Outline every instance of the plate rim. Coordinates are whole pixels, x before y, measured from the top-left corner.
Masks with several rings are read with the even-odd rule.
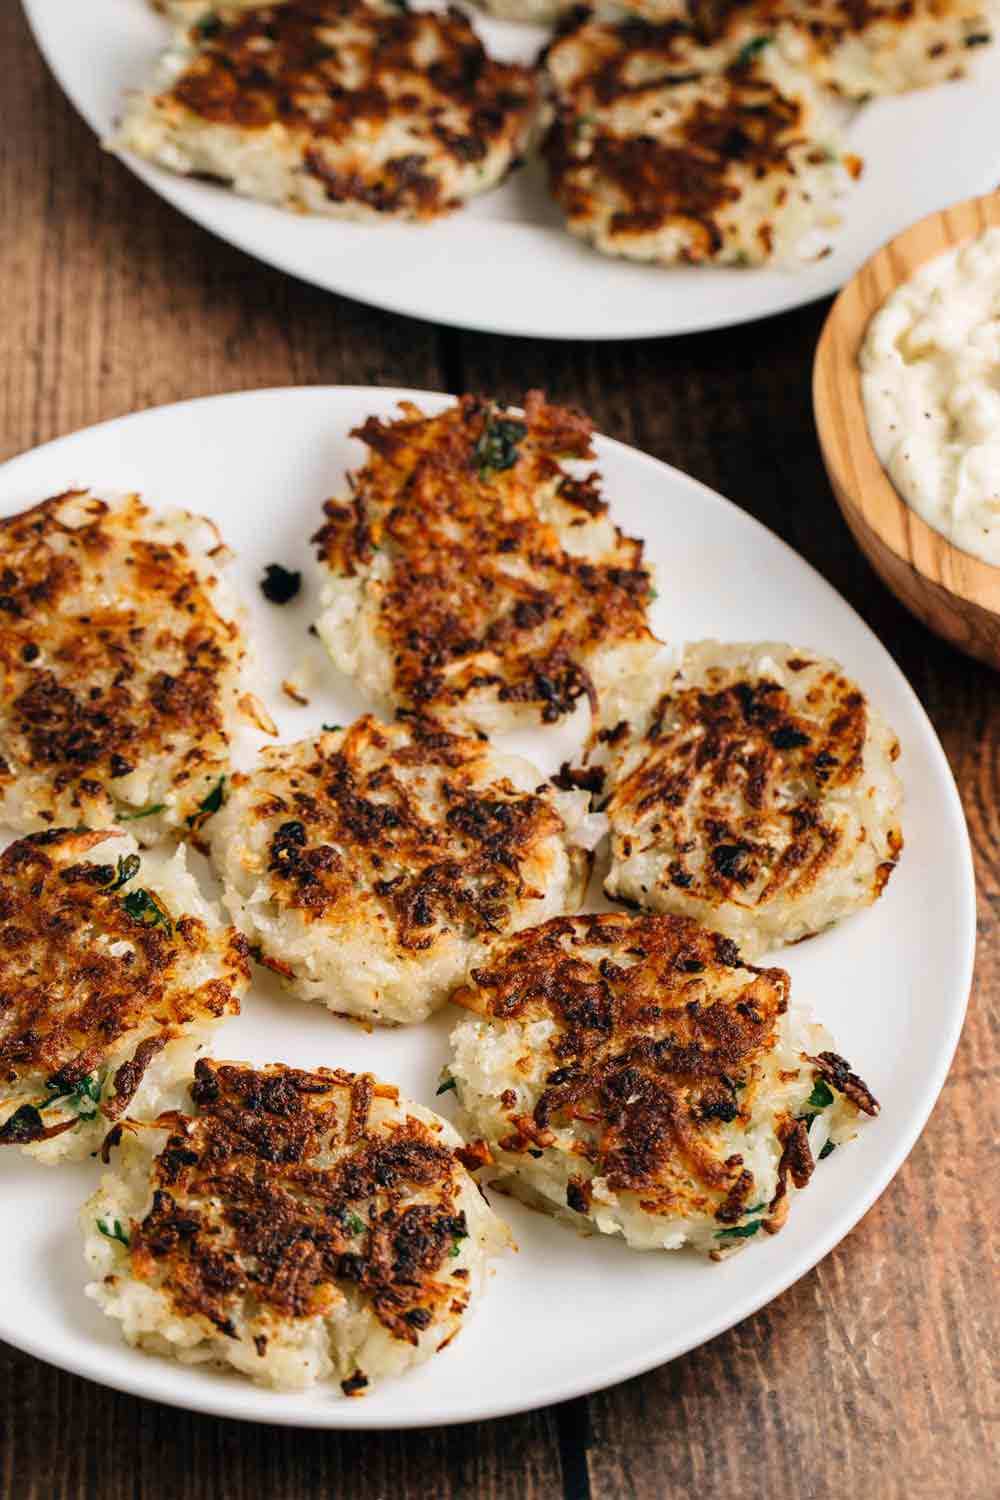
[[[601,1373],[600,1379],[573,1377],[554,1384],[541,1400],[528,1403],[514,1395],[466,1411],[435,1418],[434,1426],[455,1426],[513,1416],[592,1394],[672,1362],[709,1342],[777,1299],[817,1266],[865,1218],[904,1165],[931,1118],[949,1073],[967,1014],[975,960],[977,929],[975,869],[965,813],[949,761],[927,711],[887,647],[849,602],[808,560],[757,518],[702,482],[663,460],[618,439],[594,433],[598,452],[605,446],[648,469],[694,489],[700,502],[738,515],[778,545],[808,572],[811,582],[832,595],[850,614],[880,651],[892,677],[927,734],[962,857],[964,880],[960,893],[965,929],[961,971],[954,984],[958,1002],[934,1067],[921,1086],[922,1102],[895,1153],[879,1161],[859,1204],[834,1216],[791,1270],[764,1277],[698,1333],[665,1347],[663,1341],[639,1356],[626,1357]],[[55,1358],[51,1349],[10,1328],[0,1307],[0,1338],[14,1349],[100,1385],[186,1411],[235,1420],[313,1430],[346,1431],[400,1431],[430,1427],[426,1419],[366,1417],[364,1402],[332,1403],[309,1412],[282,1410],[281,1393],[262,1389],[225,1375],[202,1392],[197,1386],[192,1397],[159,1389],[157,1358],[139,1353],[135,1379],[97,1373],[82,1357]],[[252,403],[256,400],[337,397],[360,401],[374,396],[387,402],[456,400],[451,393],[400,387],[321,384],[267,387],[221,393],[154,405],[76,429],[13,456],[0,465],[2,481],[38,455],[52,452],[82,436],[159,418],[163,413],[221,403]],[[264,1396],[275,1408],[265,1413],[247,1409],[246,1397]]]

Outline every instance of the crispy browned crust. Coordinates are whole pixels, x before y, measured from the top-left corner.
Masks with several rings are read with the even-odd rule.
[[[429,721],[410,719],[405,733],[366,715],[349,728],[335,749],[332,736],[324,736],[298,756],[285,773],[266,773],[250,804],[247,819],[277,825],[269,846],[268,876],[272,897],[280,907],[296,909],[308,920],[354,925],[364,911],[381,913],[397,950],[413,955],[432,947],[443,931],[458,930],[478,937],[506,929],[516,904],[543,893],[533,889],[523,870],[545,841],[558,837],[565,827],[558,813],[542,795],[520,791],[505,779],[488,779],[489,746],[481,741],[448,733]],[[430,819],[421,808],[413,780],[423,769],[443,772],[443,810]]]
[[[737,53],[727,68],[706,59],[698,32],[680,20],[654,25],[637,18],[595,25],[584,8],[566,18],[548,52],[550,60],[565,38],[572,47],[593,37],[594,66],[565,89],[555,82],[557,112],[544,146],[554,194],[570,221],[589,223],[601,220],[610,197],[616,206],[604,231],[610,239],[624,241],[675,226],[689,237],[678,258],[699,262],[717,256],[725,243],[722,217],[741,198],[740,182],[773,177],[793,183],[798,171],[793,154],[807,135],[803,99],[786,96],[760,71],[753,57],[741,62]],[[620,102],[636,103],[682,85],[698,85],[698,98],[692,98],[665,141],[651,134],[617,134],[598,114]],[[765,221],[757,228],[764,258],[772,251],[773,227]],[[642,82],[635,82],[638,58],[643,59]],[[817,146],[816,161],[826,159]]]
[[[592,458],[590,420],[578,412],[548,404],[540,392],[528,393],[523,417],[500,410],[483,398],[466,396],[439,416],[427,419],[410,403],[402,403],[403,418],[390,423],[372,417],[355,433],[371,448],[370,460],[354,478],[351,502],[326,502],[327,522],[314,537],[322,561],[334,574],[352,576],[369,566],[377,548],[389,553],[392,570],[381,605],[379,626],[393,655],[394,693],[400,703],[422,710],[450,709],[486,690],[494,690],[501,701],[531,705],[547,723],[558,719],[593,691],[585,663],[603,645],[650,638],[645,615],[651,592],[640,541],[617,535],[616,557],[600,564],[571,556],[538,510],[536,494],[549,486],[584,519],[607,514],[595,474],[580,482],[562,470],[560,458]],[[501,471],[482,464],[483,442],[499,426],[513,433],[517,459]]]
[[[239,1012],[239,993],[250,980],[246,942],[232,930],[216,938],[197,917],[175,914],[170,934],[163,925],[148,926],[130,916],[122,903],[127,892],[142,887],[141,868],[126,890],[109,890],[117,869],[84,858],[107,834],[54,830],[12,843],[0,857],[0,1089],[4,1098],[18,1097],[29,1079],[37,1093],[39,1074],[54,1092],[69,1091],[104,1065],[109,1055],[129,1032],[151,1032],[115,1074],[113,1090],[100,1107],[112,1119],[131,1101],[153,1056],[184,1024]],[[224,976],[191,988],[178,977],[178,966],[210,949]],[[45,1132],[19,1121],[0,1140],[13,1143],[45,1138]],[[110,945],[125,940],[131,951],[116,957]]]
[[[692,0],[691,9],[695,26],[708,41],[725,35],[727,29],[751,26],[762,35],[769,35],[779,26],[793,25],[805,35],[811,57],[829,58],[847,41],[875,42],[880,51],[892,51],[894,31],[900,43],[908,33],[920,30],[927,22],[954,16],[971,19],[971,7],[948,0],[749,0],[749,4],[733,0]],[[988,43],[993,36],[986,2],[981,17],[950,50],[955,58],[955,77],[961,76],[969,51]],[[934,40],[935,58],[949,50],[948,44],[938,38]],[[827,81],[835,91],[841,90],[837,77]]]
[[[281,1322],[330,1314],[342,1301],[345,1287],[364,1293],[378,1319],[394,1338],[412,1344],[440,1312],[468,1304],[468,1288],[450,1272],[454,1245],[469,1232],[464,1214],[457,1206],[463,1168],[428,1127],[413,1117],[388,1127],[370,1126],[367,1112],[375,1095],[395,1101],[397,1092],[365,1076],[325,1068],[309,1072],[277,1065],[261,1068],[199,1060],[191,1090],[195,1115],[167,1118],[171,1133],[152,1166],[153,1207],[130,1234],[131,1274],[158,1282],[182,1315],[202,1317],[213,1329],[234,1337],[237,1317],[245,1309]]]
[[[551,1143],[553,1126],[572,1126],[578,1135],[577,1150],[612,1190],[639,1193],[642,1209],[651,1214],[710,1212],[723,1224],[735,1223],[747,1209],[754,1181],[739,1155],[722,1155],[719,1122],[749,1122],[763,1060],[774,1045],[779,1018],[788,1008],[789,979],[785,971],[744,966],[733,942],[682,917],[602,915],[557,918],[508,940],[495,963],[473,971],[472,982],[453,997],[463,1006],[499,1021],[553,1019],[557,1029],[546,1044],[547,1084],[531,1116],[516,1113],[516,1094],[503,1100],[512,1130],[498,1145],[507,1152],[526,1153]],[[587,947],[605,950],[600,959],[583,952]]]
[[[106,795],[112,812],[116,780],[131,774],[148,757],[170,756],[174,737],[194,738],[194,747],[175,758],[174,785],[195,784],[227,758],[223,679],[231,670],[239,635],[237,625],[220,617],[184,546],[143,535],[148,509],[134,496],[120,512],[93,496],[88,502],[89,522],[69,532],[59,513],[65,503],[86,491],[67,491],[0,523],[0,789],[11,786],[17,774],[40,773],[49,778],[54,795],[68,795],[74,807]],[[128,556],[131,588],[100,609],[81,606],[77,595],[99,593],[104,569]]]
[[[331,201],[360,203],[380,213],[406,213],[427,219],[454,207],[437,175],[442,159],[466,168],[503,147],[515,149],[537,107],[538,88],[530,69],[489,59],[466,16],[455,7],[437,15],[365,4],[363,0],[290,0],[287,4],[220,16],[214,28],[192,28],[199,54],[162,99],[207,123],[253,132],[280,128],[302,144],[302,170],[319,180]],[[326,149],[391,128],[394,117],[405,117],[418,126],[427,154],[412,151],[373,166],[358,156],[356,168],[346,171]]]
[[[868,718],[865,696],[847,678],[829,669],[811,691],[808,712],[796,711],[785,688],[768,678],[740,681],[711,692],[694,686],[668,692],[660,699],[644,741],[645,753],[640,765],[612,790],[606,809],[612,825],[627,830],[639,820],[676,853],[663,881],[715,907],[729,900],[759,906],[780,896],[799,897],[811,890],[841,853],[848,834],[842,822],[824,808],[826,794],[856,785],[863,777]],[[894,866],[890,862],[877,869],[872,897],[878,896]],[[897,858],[903,841],[894,833],[889,840]],[[796,659],[788,664],[793,671],[812,664]],[[630,854],[627,832],[623,837],[625,857]],[[794,799],[788,789],[796,785],[802,789]],[[613,742],[615,728],[602,733]]]
[[[795,1187],[800,1189],[808,1185],[815,1167],[809,1142],[807,1120],[801,1119],[783,1121],[779,1134],[782,1144],[782,1153],[778,1164],[777,1183],[763,1227],[770,1234],[778,1233],[786,1222],[789,1208],[788,1185],[789,1179]]]

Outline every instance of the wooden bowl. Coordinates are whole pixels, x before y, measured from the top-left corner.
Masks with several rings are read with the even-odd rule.
[[[813,375],[814,412],[824,463],[839,506],[858,544],[882,579],[912,613],[957,648],[1000,669],[1000,568],[959,549],[929,525],[903,501],[872,447],[863,406],[858,356],[870,318],[889,294],[923,263],[990,226],[1000,225],[1000,192],[932,214],[894,238],[857,272],[839,295],[826,320],[816,352]]]

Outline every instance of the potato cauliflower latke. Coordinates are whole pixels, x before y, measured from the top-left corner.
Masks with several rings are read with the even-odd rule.
[[[520,156],[533,133],[539,105],[537,81],[530,69],[490,60],[462,11],[411,12],[389,0],[290,0],[285,5],[209,10],[186,34],[179,31],[150,88],[133,96],[124,113],[117,144],[178,173],[213,177],[247,196],[298,210],[350,218],[394,217],[427,220],[498,184]]]
[[[0,523],[0,822],[22,833],[59,825],[102,827],[128,819],[139,842],[151,844],[167,829],[197,829],[221,799],[232,734],[241,718],[260,714],[256,701],[241,689],[245,649],[240,611],[216,569],[228,556],[214,524],[184,511],[155,516],[135,494],[108,499],[82,490],[65,492]]]
[[[676,23],[692,26],[703,43],[719,42],[733,54],[746,47],[758,53],[774,44],[787,62],[806,71],[814,81],[851,100],[891,95],[961,77],[980,48],[992,42],[997,13],[996,0],[751,0],[747,3],[719,4],[712,0],[614,0],[590,7],[593,13],[612,20],[631,14],[657,25]],[[479,0],[485,10],[510,19],[545,22],[581,9],[573,0]]]
[[[717,1259],[760,1231],[776,1233],[788,1216],[789,1188],[807,1185],[817,1159],[854,1134],[861,1113],[875,1115],[879,1104],[831,1047],[826,1032],[788,1007],[789,977],[782,970],[744,966],[734,943],[681,917],[589,915],[555,919],[506,941],[453,998],[473,1013],[453,1031],[451,1070],[466,1130],[486,1140],[501,1184],[533,1206],[545,1208],[584,1231],[621,1234],[634,1249],[675,1249],[687,1243]]]
[[[580,905],[585,891],[595,833],[583,793],[557,791],[527,760],[495,752],[483,740],[459,738],[421,721],[388,725],[366,716],[347,729],[324,733],[318,740],[267,748],[255,772],[234,776],[232,795],[211,828],[212,852],[234,920],[295,995],[343,1013],[387,1024],[423,1020],[465,976],[468,962],[481,960],[499,935]]]
[[[111,1171],[81,1213],[87,1262],[96,1279],[87,1290],[106,1313],[121,1322],[127,1342],[186,1363],[228,1366],[264,1385],[295,1391],[335,1377],[349,1396],[432,1356],[454,1338],[484,1285],[488,1258],[510,1244],[505,1224],[490,1209],[463,1165],[461,1140],[448,1123],[366,1074],[198,1061],[187,1112],[172,1111],[153,1127],[125,1131]]]
[[[804,69],[814,81],[853,101],[897,94],[961,77],[979,48],[992,42],[998,6],[995,0],[751,0],[747,3],[717,3],[713,0],[622,0],[617,10],[634,12],[653,23],[683,22],[693,24],[701,37],[734,48],[752,46],[758,53],[773,44],[789,63]]]
[[[368,463],[351,478],[351,498],[326,502],[326,523],[314,538],[329,576],[317,629],[338,667],[376,699],[493,733],[538,721],[555,722],[586,696],[597,707],[597,694],[624,672],[639,671],[658,648],[645,619],[653,589],[640,542],[626,537],[610,522],[596,474],[575,475],[561,461],[592,458],[592,423],[579,412],[547,404],[540,392],[529,392],[523,414],[503,409],[488,400],[466,396],[437,416],[427,417],[411,403],[401,403],[403,417],[393,422],[371,417],[356,433],[372,451]]]
[[[694,917],[732,937],[748,955],[811,935],[878,898],[896,865],[903,844],[900,822],[902,791],[894,766],[900,745],[876,709],[837,663],[780,643],[725,644],[709,641],[688,646],[675,673],[645,676],[605,702],[592,760],[605,771],[603,808],[610,823],[611,864],[604,888],[611,899]]]
[[[178,1073],[189,1073],[194,1055],[223,1016],[237,1014],[250,978],[246,942],[202,899],[180,848],[170,857],[138,854],[134,840],[119,831],[78,832],[57,829],[12,843],[0,857],[0,1144],[20,1145],[44,1162],[83,1157],[97,1149],[109,1127],[127,1111],[154,1115]]]
[[[753,38],[704,43],[696,30],[679,21],[657,27],[641,20],[594,21],[585,10],[569,16],[544,54],[544,67],[557,111],[544,147],[554,196],[566,215],[567,227],[603,252],[645,261],[750,264],[812,260],[824,251],[840,218],[835,205],[861,164],[840,149],[836,119],[808,74],[791,64],[779,49],[761,45]]]

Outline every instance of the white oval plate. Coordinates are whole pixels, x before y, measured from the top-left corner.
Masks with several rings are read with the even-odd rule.
[[[456,1342],[428,1365],[353,1401],[332,1386],[306,1395],[278,1395],[233,1377],[195,1370],[130,1350],[83,1293],[85,1275],[75,1214],[98,1177],[93,1163],[47,1170],[8,1150],[0,1160],[5,1232],[0,1298],[0,1337],[44,1359],[120,1389],[218,1415],[323,1427],[402,1427],[477,1419],[533,1408],[621,1380],[697,1346],[778,1295],[826,1254],[870,1207],[910,1151],[942,1086],[960,1030],[971,976],[974,935],[974,893],[967,831],[946,759],[917,699],[878,640],[825,581],[758,522],[681,473],[616,442],[600,438],[597,451],[615,517],[627,531],[644,536],[660,576],[653,623],[663,637],[782,638],[837,655],[883,707],[902,738],[906,848],[902,863],[877,906],[783,955],[799,999],[809,1002],[883,1102],[882,1116],[821,1167],[780,1234],[717,1266],[688,1253],[637,1254],[611,1238],[587,1239],[502,1197],[497,1204],[511,1223],[521,1251],[502,1260],[486,1297]],[[318,599],[308,543],[325,497],[340,490],[345,466],[355,466],[364,450],[345,434],[370,413],[388,414],[403,395],[436,409],[446,398],[402,391],[314,388],[255,392],[175,405],[109,422],[49,444],[0,468],[0,514],[74,485],[140,490],[155,506],[184,505],[213,517],[238,555],[232,572],[249,610],[267,697],[284,737],[308,734],[324,721],[345,722],[363,706],[352,686],[338,678],[306,631]],[[240,1017],[220,1033],[217,1056],[374,1070],[426,1103],[450,1112],[451,1097],[434,1098],[454,1011],[420,1027],[369,1034],[317,1007],[286,999],[260,975]],[[303,595],[284,609],[267,604],[256,586],[266,562],[304,569]],[[515,740],[548,772],[572,751],[579,721],[556,731],[537,730]],[[278,686],[313,649],[318,679],[308,708],[291,705]]]
[[[832,256],[802,271],[653,268],[602,256],[563,230],[537,161],[467,209],[431,226],[364,225],[298,216],[124,157],[140,178],[174,206],[221,238],[283,270],[325,288],[392,311],[474,330],[563,339],[639,338],[729,326],[792,308],[833,292],[890,236],[935,209],[993,188],[997,179],[995,142],[1000,132],[1000,46],[974,57],[976,78],[865,106],[848,130],[849,145],[867,161],[864,177],[845,202],[844,219]],[[22,0],[39,46],[66,94],[100,138],[110,139],[125,91],[144,82],[169,32],[143,0]],[[509,60],[532,61],[547,35],[543,28],[511,25],[476,14],[475,25],[493,53]]]

